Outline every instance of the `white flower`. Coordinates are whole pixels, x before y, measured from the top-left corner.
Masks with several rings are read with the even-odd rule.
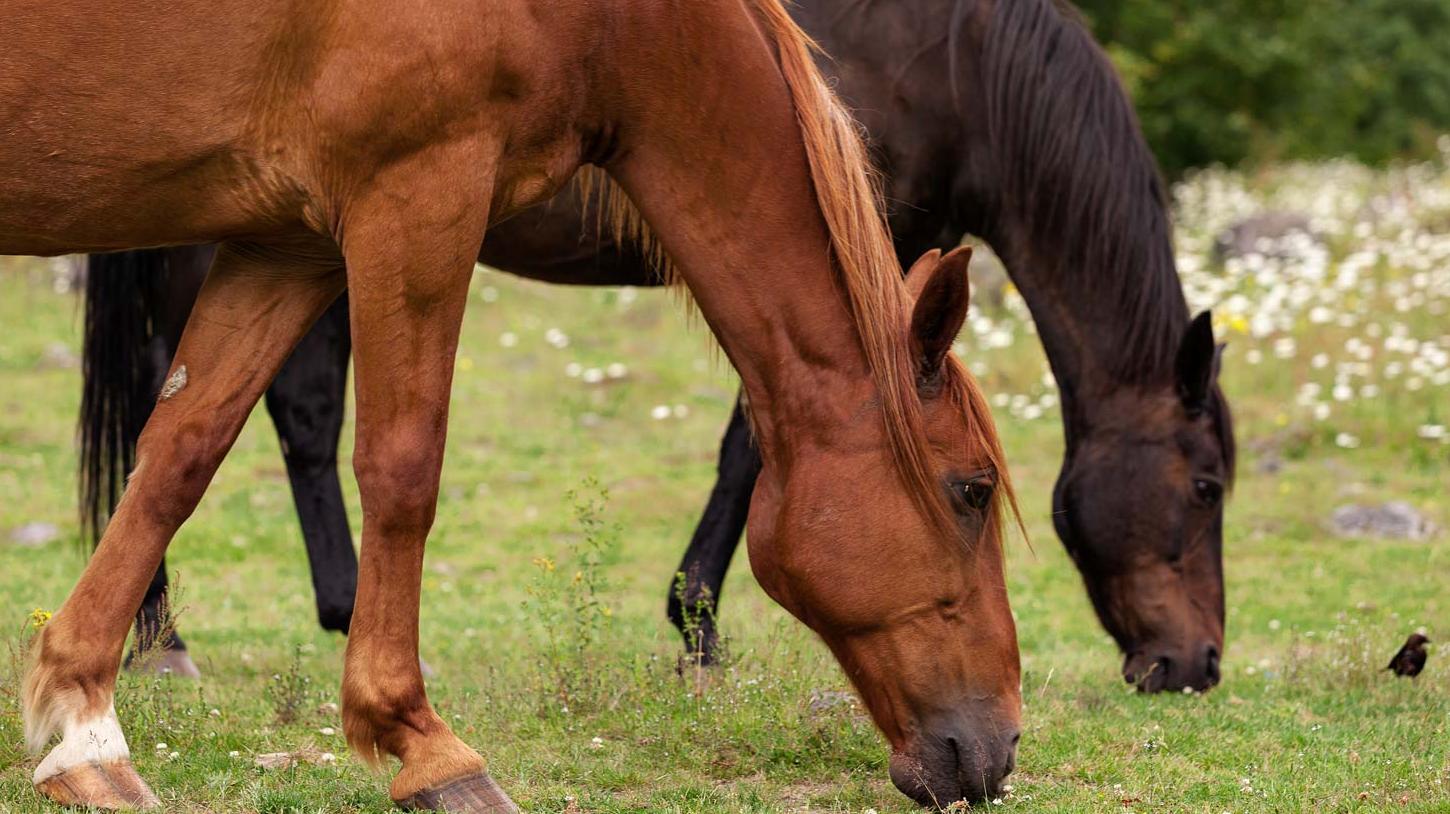
[[[499,340],[501,346],[507,348],[515,347],[518,343],[518,336],[512,332],[505,332],[500,335]]]
[[[562,349],[568,347],[570,341],[568,336],[561,330],[557,328],[549,328],[545,333],[545,340],[548,344],[557,349]]]
[[[1353,449],[1360,446],[1360,440],[1355,436],[1346,432],[1341,432],[1336,435],[1335,440],[1336,445],[1342,448]]]
[[[583,368],[581,364],[577,362],[570,362],[565,367],[565,374],[570,378],[577,378],[583,373]]]
[[[331,727],[323,727],[319,729],[319,733],[324,736],[330,737],[335,735],[335,730]]]
[[[663,420],[668,419],[671,415],[671,408],[667,405],[656,405],[651,410],[650,415],[653,420]]]

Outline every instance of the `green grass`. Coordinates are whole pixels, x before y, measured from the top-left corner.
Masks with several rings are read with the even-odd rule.
[[[725,589],[721,623],[733,653],[726,667],[702,677],[675,673],[678,639],[662,614],[667,585],[712,479],[714,456],[736,385],[705,335],[665,293],[557,289],[480,271],[464,331],[439,517],[429,545],[422,615],[423,655],[438,671],[429,694],[460,735],[489,756],[493,772],[527,811],[658,812],[914,811],[886,780],[886,749],[866,716],[847,703],[812,710],[811,698],[848,687],[825,649],[758,590],[742,555]],[[1342,503],[1402,499],[1449,526],[1450,445],[1419,437],[1420,426],[1446,422],[1450,399],[1429,377],[1415,390],[1381,370],[1392,354],[1377,350],[1394,323],[1446,350],[1449,250],[1443,240],[1374,264],[1354,299],[1337,299],[1354,324],[1309,320],[1308,305],[1285,310],[1286,326],[1256,337],[1244,334],[1271,286],[1237,271],[1189,273],[1194,300],[1221,303],[1242,292],[1250,303],[1217,311],[1231,342],[1223,379],[1239,419],[1242,464],[1227,523],[1228,639],[1223,686],[1205,695],[1138,696],[1117,677],[1119,656],[1099,626],[1047,520],[1050,491],[1061,454],[1060,430],[1035,340],[1012,308],[963,338],[989,392],[1007,397],[997,412],[1034,545],[1012,542],[1010,583],[1023,652],[1025,727],[1019,767],[1002,807],[1026,811],[1450,811],[1450,658],[1436,651],[1419,681],[1395,680],[1379,670],[1409,631],[1424,625],[1433,640],[1450,635],[1450,543],[1339,539],[1325,530],[1329,513]],[[371,775],[347,754],[335,710],[344,640],[316,628],[304,553],[275,439],[259,411],[170,553],[181,588],[179,625],[207,677],[201,683],[123,675],[117,703],[139,767],[173,812],[387,812],[386,777]],[[73,469],[78,372],[44,362],[50,345],[78,346],[78,310],[73,296],[55,293],[46,261],[0,260],[0,633],[11,658],[0,660],[0,812],[46,811],[31,788],[15,693],[30,611],[59,607],[84,564],[75,541]],[[573,661],[572,575],[583,536],[567,494],[592,476],[610,492],[603,519],[620,530],[588,572],[607,581],[600,595],[608,614],[585,615],[586,667]],[[1373,369],[1352,384],[1377,383],[1378,394],[1332,403],[1329,417],[1316,420],[1313,399],[1296,400],[1305,381],[1332,387],[1335,366],[1314,367],[1316,351],[1341,360],[1346,339],[1367,336],[1380,323]],[[1186,205],[1180,252],[1197,256],[1228,207]],[[1255,181],[1250,192],[1275,206],[1290,192],[1314,199],[1308,169]],[[304,749],[337,754],[336,762],[267,771],[253,766],[256,754]],[[7,530],[34,520],[58,524],[62,538],[37,549],[13,545]],[[625,377],[590,385],[564,372],[570,361],[588,368],[625,363]],[[1366,200],[1394,179],[1340,178],[1332,167],[1321,172]],[[1332,269],[1357,246],[1347,224],[1334,238]],[[1013,332],[1011,346],[986,351],[977,339],[1000,327]],[[683,418],[651,419],[655,405],[684,405]],[[1293,358],[1274,356],[1275,340],[1295,337]],[[1244,183],[1233,176],[1201,179],[1199,190],[1219,185]],[[562,350],[544,341],[550,327],[570,337]],[[292,723],[279,723],[279,706],[301,710]],[[1433,261],[1417,285],[1414,256]],[[560,669],[569,685],[568,709],[558,694]],[[1277,473],[1260,468],[1269,455],[1284,461]],[[1386,224],[1383,241],[1399,244],[1396,225]],[[1445,223],[1437,209],[1416,222]],[[1395,299],[1420,297],[1403,312]]]

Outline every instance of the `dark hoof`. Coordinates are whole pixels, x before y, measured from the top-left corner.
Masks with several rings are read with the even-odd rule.
[[[83,807],[106,810],[153,809],[159,807],[159,800],[137,773],[129,760],[124,759],[105,763],[87,763],[75,766],[36,784],[36,789],[42,794],[60,805]]]
[[[168,649],[157,653],[149,653],[142,657],[127,660],[126,669],[130,672],[142,674],[167,675],[190,679],[200,679],[202,674],[185,649],[178,650]]]
[[[450,812],[454,814],[518,814],[519,810],[496,782],[486,772],[462,777],[435,788],[419,791],[407,799],[395,801],[400,808],[411,811],[427,811]]]

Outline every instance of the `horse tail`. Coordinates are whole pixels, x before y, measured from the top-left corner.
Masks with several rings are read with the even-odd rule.
[[[89,255],[86,268],[84,330],[82,356],[83,387],[79,424],[80,459],[79,489],[82,536],[96,546],[106,522],[118,504],[128,475],[134,466],[136,443],[155,402],[155,375],[148,358],[167,276],[168,265],[165,250],[150,249]]]

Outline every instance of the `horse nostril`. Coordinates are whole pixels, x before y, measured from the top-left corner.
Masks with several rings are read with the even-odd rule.
[[[1205,650],[1205,670],[1207,681],[1210,686],[1215,685],[1221,680],[1220,657],[1220,652],[1214,644],[1208,644]]]

